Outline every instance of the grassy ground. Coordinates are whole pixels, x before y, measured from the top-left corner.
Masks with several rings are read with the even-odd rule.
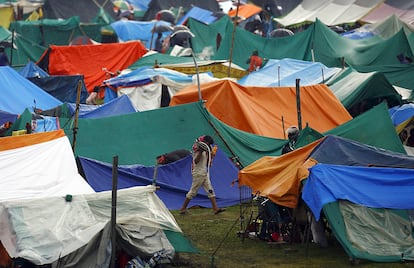
[[[256,238],[244,238],[239,233],[242,229],[240,214],[241,210],[239,206],[228,207],[224,213],[214,215],[211,209],[203,208],[195,208],[189,209],[189,213],[185,215],[180,215],[177,210],[172,212],[186,236],[201,253],[197,254],[178,253],[178,267],[196,267],[200,268],[211,267],[225,268],[230,267],[280,267],[284,268],[297,267],[320,267],[333,268],[350,267],[356,265],[350,263],[349,258],[346,253],[337,241],[332,236],[330,239],[330,246],[327,248],[321,248],[314,243],[271,244]],[[414,267],[414,263],[374,263],[366,261],[360,261],[357,266],[365,268]],[[250,216],[250,211],[247,211],[245,218],[247,223]]]

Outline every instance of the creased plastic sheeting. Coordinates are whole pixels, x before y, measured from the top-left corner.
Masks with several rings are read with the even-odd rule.
[[[336,67],[330,68],[327,67],[321,63],[317,62],[312,62],[286,58],[281,60],[273,59],[269,59],[265,66],[258,70],[249,74],[238,80],[238,83],[245,86],[267,86],[271,87],[282,86],[284,87],[296,85],[296,80],[300,78],[300,85],[313,85],[321,83],[325,83],[328,79],[338,73],[341,69]]]
[[[297,125],[296,91],[296,87],[245,87],[229,80],[220,80],[200,85],[202,97],[209,112],[223,122],[237,129],[258,135],[276,138],[284,138],[284,126]],[[334,128],[352,119],[351,115],[347,111],[326,85],[312,85],[300,87],[301,112],[301,116],[303,124],[307,123],[311,127],[317,131],[324,132]],[[170,106],[198,101],[198,87],[194,85],[185,88],[172,97]]]
[[[39,199],[0,202],[1,225],[9,227],[1,229],[0,238],[11,257],[22,257],[39,265],[51,263],[87,244],[96,234],[100,232],[111,219],[112,191],[82,195],[73,195],[72,200],[67,202],[64,197],[51,197]],[[135,225],[135,231],[143,226],[154,229],[168,230],[182,233],[172,214],[168,210],[162,202],[156,195],[154,186],[145,186],[126,189],[117,191],[117,224],[121,226],[125,225],[130,227],[124,230],[128,234],[128,229]],[[158,241],[151,246],[155,250],[168,249],[174,251],[171,245],[166,239]],[[130,243],[135,243],[132,238]]]
[[[414,240],[412,232],[412,224],[410,218],[404,218],[388,209],[375,210],[363,206],[359,206],[346,201],[340,201],[339,206],[344,222],[347,236],[351,244],[361,252],[379,256],[392,256],[399,257],[403,260],[414,260]]]
[[[321,164],[317,164],[310,169],[310,173],[307,181],[303,189],[302,197],[314,214],[316,219],[319,219],[321,210],[325,204],[343,199],[351,202],[369,207],[376,208],[409,209],[414,209],[414,195],[412,194],[414,190],[414,169],[392,168],[361,167]]]
[[[49,134],[45,134],[44,138],[49,140],[42,140],[42,133],[19,136],[3,137],[0,147],[0,167],[1,171],[0,176],[0,201],[14,199],[31,198],[51,196],[64,196],[67,194],[82,194],[95,192],[93,190],[79,174],[69,141],[62,130]],[[29,145],[30,141],[37,144]]]
[[[288,26],[300,23],[309,22],[319,19],[327,25],[337,25],[347,23],[356,22],[368,13],[384,0],[368,0],[362,1],[358,0],[348,1],[339,1],[329,0],[319,1],[305,0],[288,14],[282,18],[274,20],[285,26]]]
[[[50,75],[72,75],[81,73],[84,75],[84,79],[88,92],[92,92],[94,87],[99,85],[108,78],[106,72],[102,70],[105,68],[111,72],[115,72],[119,70],[123,70],[136,61],[146,53],[146,50],[142,43],[137,41],[131,41],[129,42],[93,45],[71,46],[50,46],[50,51],[48,69]],[[93,64],[85,64],[85,62],[90,62],[93,58]],[[46,58],[46,55],[41,56]]]
[[[1,98],[0,99],[0,110],[11,113],[20,114],[27,108],[33,111],[34,107],[44,110],[50,109],[62,104],[62,102],[48,93],[19,74],[19,73],[9,66],[0,66],[0,78],[1,82],[0,89]]]
[[[179,209],[181,206],[186,194],[190,188],[192,183],[191,170],[192,159],[191,155],[167,165],[158,165],[156,177],[154,179],[154,166],[132,165],[118,166],[118,189],[136,186],[148,185],[154,182],[159,188],[156,193],[166,205],[168,209]],[[216,196],[218,206],[223,207],[239,204],[240,200],[240,195],[239,188],[231,183],[237,179],[238,169],[219,148],[214,159],[210,172],[210,177]],[[111,164],[99,162],[93,159],[79,158],[87,180],[89,184],[93,187],[95,191],[103,191],[111,189],[112,182],[111,177]],[[200,189],[198,195],[191,200],[190,206],[194,206],[211,207],[211,203],[204,190]]]

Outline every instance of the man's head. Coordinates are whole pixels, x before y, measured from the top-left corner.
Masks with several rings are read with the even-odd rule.
[[[214,144],[214,140],[211,136],[207,135],[202,135],[204,136],[200,136],[198,139],[198,141],[200,141],[206,143],[211,146],[212,145]]]
[[[286,132],[287,132],[287,135],[289,140],[294,140],[295,142],[298,137],[299,135],[299,130],[296,126],[292,126],[288,128]]]

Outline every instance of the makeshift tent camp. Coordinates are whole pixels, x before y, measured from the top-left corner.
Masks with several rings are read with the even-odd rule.
[[[413,219],[410,214],[414,210],[412,194],[413,186],[413,159],[404,160],[401,166],[396,163],[394,158],[393,164],[384,162],[385,167],[367,167],[327,164],[317,164],[309,170],[309,175],[303,190],[303,198],[312,211],[316,218],[318,218],[322,208],[330,226],[347,253],[354,262],[360,259],[366,259],[378,262],[400,262],[414,259],[414,243],[412,223]],[[401,168],[408,165],[410,168]]]
[[[187,85],[193,84],[193,80],[191,76],[175,71],[163,68],[153,68],[143,67],[130,72],[104,81],[104,83],[108,88],[105,94],[105,102],[110,98],[106,98],[112,93],[116,97],[124,95],[128,96],[138,111],[143,111],[168,106],[171,98],[174,95]]]
[[[201,85],[201,94],[207,108],[216,117],[223,122],[235,128],[258,135],[277,138],[284,138],[286,128],[292,125],[298,125],[298,117],[296,107],[296,87],[245,87],[229,80],[220,80]],[[307,124],[314,129],[321,132],[325,132],[350,120],[352,118],[339,101],[325,85],[300,86],[301,118],[303,125]],[[197,101],[198,97],[198,88],[195,86],[188,86],[172,97],[171,106]]]
[[[95,86],[101,85],[103,81],[109,78],[107,71],[114,73],[121,71],[126,68],[147,52],[144,46],[139,41],[131,41],[131,42],[107,44],[86,45],[78,46],[51,46],[42,56],[38,63],[41,68],[45,70],[51,75],[69,75],[80,74],[84,75],[85,84],[88,92],[91,92]],[[93,60],[94,64],[85,64],[85,62],[89,62]]]
[[[413,89],[410,79],[414,74],[414,64],[402,64],[397,57],[401,53],[407,57],[414,58],[409,38],[402,30],[386,41],[379,37],[373,37],[368,39],[354,40],[342,37],[317,20],[304,31],[285,38],[264,38],[238,28],[233,36],[233,24],[228,18],[224,17],[210,25],[204,25],[194,20],[189,19],[189,26],[196,37],[192,39],[193,50],[198,53],[207,48],[211,48],[211,59],[218,60],[229,59],[243,68],[247,68],[248,51],[258,50],[261,57],[272,59],[292,58],[301,60],[319,62],[328,67],[339,67],[350,66],[360,72],[371,72],[378,71],[385,75],[391,84],[409,89]],[[216,37],[219,33],[221,37],[220,45],[217,49]],[[197,38],[197,36],[207,36],[214,37],[207,39]]]
[[[330,0],[318,1],[304,0],[285,16],[281,18],[274,18],[277,22],[284,26],[290,26],[308,22],[313,22],[317,19],[321,20],[324,24],[331,25],[338,25],[348,23],[353,23],[358,21],[372,10],[384,0],[370,0],[369,2],[361,3],[357,0],[349,1],[334,1]]]
[[[285,58],[280,60],[274,59],[269,59],[263,67],[257,71],[251,73],[238,80],[238,83],[245,86],[267,86],[271,87],[282,86],[296,86],[296,79],[300,79],[300,85],[313,85],[326,82],[330,78],[338,73],[340,69],[335,67],[333,68],[328,68],[322,64],[317,62],[311,62]]]
[[[20,114],[28,107],[32,112],[35,108],[43,110],[51,109],[63,103],[34,84],[22,76],[12,68],[8,66],[0,66],[0,77],[2,82],[0,86],[1,95],[0,102],[0,110],[11,113]]]
[[[23,258],[37,265],[74,263],[80,267],[94,265],[102,266],[109,261],[110,255],[107,250],[110,242],[111,192],[94,193],[93,189],[79,174],[69,141],[62,130],[44,133],[2,138],[0,153],[2,173],[0,177],[1,190],[0,215],[0,223],[3,227],[0,231],[0,240],[11,258]],[[163,249],[166,256],[171,258],[176,251],[197,252],[184,237],[174,218],[156,194],[154,185],[120,190],[117,194],[117,227],[119,246],[133,256],[147,257]],[[145,241],[139,237],[145,234]],[[22,162],[27,166],[21,169]]]
[[[361,73],[356,71],[351,68],[346,68],[337,75],[327,82],[327,84],[334,94],[354,117],[368,110],[384,100],[390,108],[391,107],[402,104],[402,97],[390,83],[382,73],[377,72]]]
[[[192,156],[187,157],[166,165],[150,166],[136,165],[126,165],[118,167],[118,189],[154,184],[158,187],[157,194],[169,210],[178,210],[181,206],[185,195],[191,186],[192,180],[191,172]],[[239,189],[234,183],[239,170],[231,160],[219,149],[212,166],[210,170],[210,178],[215,191],[217,203],[219,207],[225,207],[238,204],[242,201],[248,201],[251,196],[247,196],[248,200],[241,200]],[[86,179],[96,192],[110,190],[112,186],[111,173],[112,172],[111,163],[106,163],[86,158],[79,157],[79,160]],[[204,191],[200,190],[197,196],[192,199],[189,205],[192,206],[211,207],[211,202]]]
[[[239,174],[239,184],[251,187],[253,192],[257,192],[268,197],[275,203],[292,208],[297,205],[301,187],[300,181],[307,177],[307,168],[315,164],[312,155],[317,153],[324,157],[324,163],[339,163],[349,165],[375,165],[384,166],[401,165],[412,158],[407,156],[399,138],[389,118],[388,111],[385,104],[381,104],[348,122],[324,134],[339,136],[335,138],[324,138],[318,141],[316,134],[308,138],[308,133],[301,134],[295,151],[278,157],[267,156],[259,159],[241,170]],[[322,162],[315,156],[316,162]],[[364,148],[363,153],[357,148]],[[407,167],[412,164],[408,161]],[[324,149],[318,152],[319,148]]]

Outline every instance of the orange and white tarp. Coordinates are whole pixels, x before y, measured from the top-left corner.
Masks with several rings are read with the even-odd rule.
[[[93,91],[94,87],[100,85],[105,80],[110,78],[109,72],[116,74],[117,71],[121,71],[127,68],[148,52],[144,45],[138,41],[129,41],[131,42],[120,43],[98,44],[71,46],[50,46],[49,56],[48,73],[51,75],[84,75],[84,79],[88,92]],[[45,52],[40,61],[49,53]]]
[[[62,129],[56,131],[5,137],[0,138],[0,201],[19,199],[35,198],[55,196],[65,196],[67,195],[93,193],[95,192],[79,173],[69,140]]]
[[[200,89],[203,100],[207,100],[205,104],[208,111],[223,122],[237,129],[258,135],[269,137],[282,139],[286,138],[283,130],[293,125],[298,125],[298,115],[297,108],[296,87],[246,87],[230,80],[225,79],[212,82],[200,84]],[[316,84],[318,85],[304,86],[300,87],[300,114],[303,128],[307,124],[313,129],[321,133],[328,131],[352,119],[352,117],[342,104],[325,84]],[[199,95],[197,85],[191,85],[183,89],[171,98],[170,106],[198,101]]]

